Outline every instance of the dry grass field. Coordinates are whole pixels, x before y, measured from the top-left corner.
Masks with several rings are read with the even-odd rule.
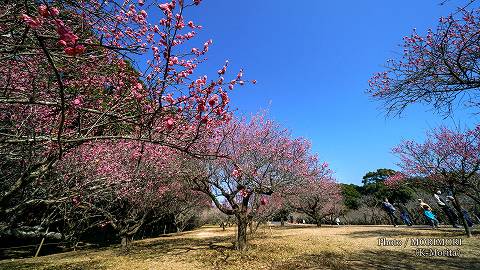
[[[462,231],[445,228],[434,230],[424,227],[409,228],[404,226],[397,228],[390,226],[342,226],[338,227],[326,226],[318,228],[311,226],[285,226],[287,227],[260,228],[256,235],[250,238],[250,248],[245,254],[241,254],[231,248],[235,232],[233,227],[224,231],[216,227],[206,227],[193,231],[134,242],[128,252],[122,250],[118,247],[110,247],[106,249],[77,251],[29,259],[8,260],[0,261],[0,269],[18,270],[23,269],[64,269],[68,270],[79,269],[132,269],[136,270],[149,269],[166,269],[170,270],[193,269],[354,269],[480,269],[480,234],[469,239],[462,237]],[[459,251],[458,257],[433,256],[416,256],[415,251],[416,247],[411,246],[410,238],[439,238],[443,239],[462,238],[462,246],[450,246],[449,249]],[[408,241],[407,246],[378,246],[378,238],[384,238]],[[436,246],[440,251],[448,247]]]

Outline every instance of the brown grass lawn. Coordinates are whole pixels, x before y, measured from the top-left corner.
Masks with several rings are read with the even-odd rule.
[[[94,250],[77,251],[29,259],[8,260],[0,261],[0,269],[65,269],[69,270],[78,269],[165,269],[169,270],[190,269],[375,269],[480,269],[480,233],[469,239],[462,236],[462,231],[445,228],[434,230],[424,227],[409,228],[404,226],[397,228],[390,226],[342,226],[338,227],[326,226],[318,228],[311,226],[293,226],[260,228],[256,235],[249,238],[250,248],[244,255],[232,249],[232,242],[235,236],[234,227],[223,231],[217,227],[206,227],[193,231],[134,242],[128,252],[123,251],[116,247]],[[461,252],[458,257],[429,256],[423,257],[415,256],[415,247],[410,246],[410,240],[407,246],[378,246],[378,239],[383,237],[390,239],[405,240],[411,238],[463,238],[462,246],[447,247]],[[441,246],[436,248],[442,250],[446,248]]]

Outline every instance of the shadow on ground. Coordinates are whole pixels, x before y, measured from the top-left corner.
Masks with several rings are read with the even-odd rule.
[[[324,252],[317,254],[304,254],[286,262],[276,264],[271,267],[271,269],[339,269],[350,269],[354,270],[371,269],[391,269],[406,270],[415,269],[436,270],[440,269],[445,270],[449,270],[480,269],[480,259],[476,258],[452,257],[415,257],[414,251],[400,251],[384,250],[377,252],[372,252],[368,251],[345,254],[341,254],[330,252]]]
[[[85,251],[72,252],[57,254],[52,257],[41,257],[33,259],[27,259],[7,261],[0,262],[0,270],[29,270],[33,269],[50,270],[56,269],[75,270],[96,270],[109,269],[104,264],[103,258],[93,258],[90,254],[100,251],[107,250],[112,251],[107,256],[123,257],[124,259],[141,260],[159,260],[167,256],[182,256],[190,261],[201,259],[201,257],[195,256],[189,256],[191,251],[202,250],[207,250],[215,252],[219,252],[218,256],[222,255],[228,250],[233,251],[234,247],[232,240],[232,236],[216,236],[200,238],[186,236],[181,238],[176,235],[172,237],[163,237],[134,242],[125,250],[117,246],[102,249]],[[63,259],[81,257],[82,260],[74,262],[62,262]]]
[[[23,263],[13,262],[0,264],[0,269],[11,270],[30,270],[34,269],[49,270],[56,270],[60,269],[65,270],[102,270],[107,269],[106,267],[101,265],[99,261],[92,260],[90,261],[84,261],[72,263],[67,263],[59,265],[58,264],[54,265],[50,263],[46,262],[21,262]]]
[[[254,266],[261,266],[265,269],[350,269],[356,270],[365,269],[430,269],[434,270],[441,269],[480,269],[480,258],[463,256],[457,257],[416,257],[413,249],[402,249],[398,250],[384,249],[365,249],[359,250],[351,249],[347,252],[326,250],[313,253],[298,248],[294,250],[287,245],[276,244],[298,236],[287,236],[264,234],[260,234],[252,240],[260,240],[268,236],[268,241],[251,241],[250,249],[245,255],[233,250],[233,234],[222,232],[219,237],[218,231],[207,232],[202,238],[199,234],[188,234],[150,239],[134,242],[128,251],[124,251],[117,247],[112,247],[95,251],[82,251],[32,259],[0,262],[0,269],[22,270],[39,269],[44,270],[63,269],[70,270],[83,269],[87,270],[100,269],[107,269],[111,266],[105,263],[108,259],[117,258],[121,261],[137,261],[182,260],[188,262],[200,262],[204,265],[204,269],[235,269],[247,262],[254,262]],[[401,236],[430,237],[457,236],[457,231],[453,232],[447,228],[439,230],[434,233],[429,229],[415,228],[415,230],[376,230],[368,228],[365,230],[355,231],[345,234],[359,242],[360,238],[393,237]],[[284,257],[268,257],[276,253],[287,255]],[[462,235],[462,231],[458,231],[458,235]]]
[[[349,236],[355,238],[360,238],[383,237],[411,237],[458,237],[466,235],[463,230],[453,230],[449,228],[442,228],[434,230],[429,227],[416,227],[408,230],[392,228],[391,230],[381,230],[383,231],[375,230],[369,230],[355,231],[348,233]]]

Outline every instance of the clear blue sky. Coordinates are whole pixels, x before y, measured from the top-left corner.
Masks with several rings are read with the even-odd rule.
[[[339,182],[361,184],[361,178],[366,172],[380,168],[395,168],[396,159],[389,150],[403,139],[423,140],[425,131],[442,124],[450,126],[456,125],[471,126],[479,118],[464,110],[458,110],[454,118],[443,119],[425,107],[418,106],[408,109],[401,118],[386,118],[378,102],[373,101],[365,94],[370,76],[377,71],[381,71],[386,59],[395,57],[401,50],[402,37],[411,33],[412,28],[423,34],[428,28],[435,28],[439,17],[452,11],[458,2],[452,1],[443,6],[439,6],[440,0],[424,1],[313,1],[246,0],[238,1],[205,0],[197,9],[191,10],[187,17],[204,26],[199,43],[209,37],[214,41],[208,55],[209,60],[201,68],[211,75],[228,59],[233,69],[244,68],[246,77],[258,80],[258,85],[235,88],[231,104],[238,109],[240,114],[250,115],[262,109],[268,109],[272,118],[291,130],[295,136],[304,136],[312,141],[313,151],[319,154],[320,158],[329,162],[336,173]]]

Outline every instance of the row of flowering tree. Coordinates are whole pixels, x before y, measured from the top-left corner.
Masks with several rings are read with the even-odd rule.
[[[230,79],[226,80],[228,61],[220,67],[213,79],[196,73],[197,66],[204,61],[212,41],[201,42],[200,46],[188,45],[203,27],[185,18],[189,9],[201,4],[201,0],[161,2],[153,0],[135,0],[115,1],[93,0],[76,1],[64,0],[20,1],[6,0],[0,8],[0,186],[0,234],[39,236],[39,232],[51,231],[40,235],[72,240],[93,228],[113,228],[124,244],[146,226],[167,215],[172,215],[178,230],[182,230],[192,213],[213,202],[223,213],[236,216],[238,227],[238,249],[246,250],[246,229],[249,222],[269,216],[284,200],[284,195],[291,194],[304,183],[315,181],[330,173],[327,166],[317,164],[316,158],[310,155],[310,145],[306,140],[292,138],[288,131],[261,116],[255,116],[250,121],[235,119],[229,108],[229,91],[245,83],[242,69]],[[328,185],[313,190],[320,192],[332,186]],[[26,234],[27,227],[37,233]]]
[[[200,1],[173,1],[165,3],[157,1],[108,1],[98,0],[70,1],[66,0],[24,1],[6,0],[0,7],[0,132],[0,221],[4,232],[17,232],[24,212],[48,208],[52,214],[31,226],[44,230],[48,227],[43,220],[55,221],[67,201],[77,206],[74,215],[86,204],[98,200],[94,196],[99,193],[102,207],[117,199],[129,201],[129,207],[145,200],[152,206],[160,193],[181,188],[159,188],[178,176],[171,175],[166,178],[164,171],[156,178],[146,173],[168,161],[151,154],[157,151],[167,154],[173,149],[188,156],[203,157],[216,157],[215,147],[206,147],[202,139],[210,137],[213,129],[230,119],[228,91],[244,83],[242,70],[230,80],[225,80],[228,62],[210,79],[205,75],[195,74],[197,66],[203,61],[212,41],[201,42],[196,46],[188,44],[203,27],[184,18],[188,10],[199,5]],[[122,223],[112,215],[108,222],[127,235],[136,230],[130,221]],[[141,220],[148,212],[134,208],[135,221]],[[104,209],[92,207],[81,213],[87,217]],[[154,187],[158,189],[157,195],[147,198]],[[145,190],[145,185],[151,185],[151,190]],[[119,210],[118,205],[111,209]]]
[[[164,146],[152,145],[144,145],[138,142],[122,141],[104,143],[86,144],[65,155],[60,165],[58,173],[61,177],[60,181],[69,185],[68,202],[71,206],[70,215],[75,216],[81,214],[83,223],[73,222],[78,231],[84,231],[80,226],[108,226],[114,229],[122,240],[122,244],[126,245],[139,230],[148,222],[152,222],[167,215],[173,215],[175,225],[179,231],[183,230],[186,221],[191,217],[190,212],[206,208],[209,204],[206,197],[192,191],[184,180],[186,173],[181,166],[186,158],[179,151]]]

